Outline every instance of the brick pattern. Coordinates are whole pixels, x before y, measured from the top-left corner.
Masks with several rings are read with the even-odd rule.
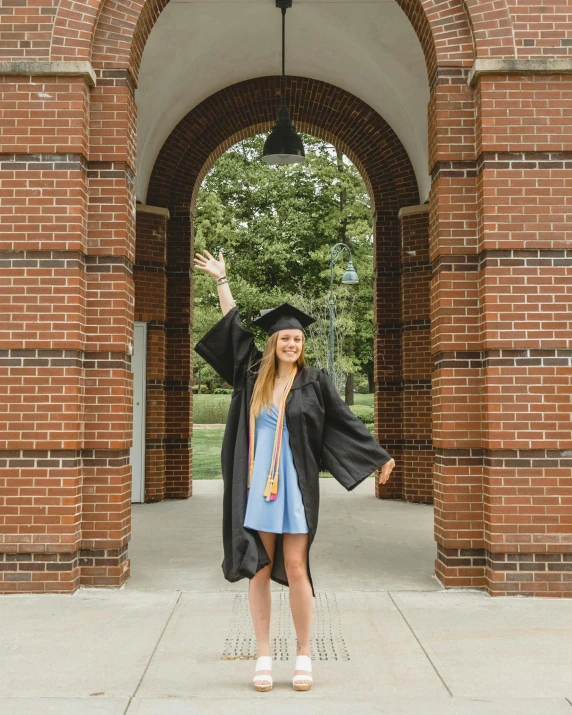
[[[68,593],[78,588],[80,581],[79,550],[68,553],[0,553],[0,587],[3,593]]]
[[[166,370],[167,348],[166,324],[167,288],[166,257],[167,231],[167,216],[138,211],[136,228],[137,232],[135,278],[135,320],[147,322],[147,380],[146,425],[145,492],[145,501],[159,501],[166,497],[165,481],[166,469],[166,419],[168,395],[166,391]]]
[[[80,585],[93,587],[121,585],[126,579],[129,572],[129,561],[127,557],[127,546],[120,549],[102,549],[96,550],[82,549],[67,553],[0,553],[0,581],[3,593],[66,593],[74,590]]]
[[[0,251],[85,251],[85,231],[87,219],[87,163],[81,154],[34,154],[6,153],[0,155],[0,193],[2,201],[2,210],[0,214]],[[8,270],[13,266],[5,266]]]
[[[78,556],[79,564],[81,568],[80,585],[92,587],[99,587],[120,586],[126,581],[129,575],[130,562],[127,556],[127,544],[120,548],[98,549],[81,549]]]
[[[385,485],[375,484],[376,497],[388,499],[402,499],[404,487],[404,466],[403,453],[404,449],[403,418],[402,351],[400,236],[399,222],[396,214],[377,212],[374,219],[374,322],[375,328],[374,361],[374,380],[375,384],[374,409],[376,437],[397,462],[390,479]]]
[[[433,76],[436,65],[469,65],[476,56],[484,58],[513,58],[560,57],[569,55],[572,44],[570,9],[557,0],[543,3],[523,3],[516,0],[449,0],[445,2],[437,0],[397,0],[416,32],[425,55],[429,77]],[[168,0],[132,0],[121,2],[89,3],[79,0],[43,0],[33,3],[6,2],[0,25],[1,59],[44,59],[63,60],[92,59],[102,67],[129,67],[136,81],[142,52],[149,34]]]
[[[88,157],[88,138],[87,115],[90,98],[89,88],[83,77],[54,77],[0,76],[0,95],[3,130],[0,142],[0,154],[79,154]],[[35,157],[30,157],[28,161],[34,161]]]
[[[82,60],[90,60],[94,28],[101,8],[101,3],[90,3],[83,0],[59,0],[54,6],[55,16],[51,43],[50,60],[55,61],[64,61],[72,58],[77,61]]]
[[[65,553],[78,549],[81,534],[80,530],[81,508],[81,451],[77,449],[36,449],[32,448],[3,448],[0,452],[0,502],[1,508],[0,551],[12,553]],[[0,580],[5,574],[6,566]]]
[[[94,63],[102,67],[129,67],[133,77],[137,78],[142,53],[149,34],[168,0],[129,0],[122,2],[106,2],[98,16],[94,34],[92,56]],[[474,57],[472,44],[471,29],[464,5],[460,0],[449,0],[445,3],[438,0],[427,0],[422,3],[418,0],[396,0],[409,19],[418,36],[425,55],[429,76],[433,75],[437,62],[454,64],[470,64]],[[66,27],[68,37],[62,37],[61,26],[57,20],[53,43],[57,46],[64,44],[82,46],[80,37],[75,41],[69,39],[69,31]],[[67,14],[70,7],[80,5],[72,0],[62,0]],[[75,23],[72,32],[78,32],[79,24]],[[87,33],[83,33],[83,45],[87,39]],[[83,15],[82,20],[93,18]]]
[[[402,454],[403,472],[403,497],[408,501],[431,503],[433,499],[433,485],[432,472],[433,468],[432,431],[430,323],[429,296],[431,269],[429,261],[429,220],[428,211],[402,215],[400,219],[401,245],[401,307],[402,327],[401,340],[402,362],[402,404],[404,449]]]
[[[148,204],[170,208],[172,216],[178,212],[193,210],[194,201],[202,179],[218,158],[231,146],[243,136],[270,129],[275,121],[280,92],[280,77],[265,77],[234,84],[210,96],[184,117],[166,140],[154,166],[147,195]],[[378,215],[390,213],[395,221],[399,207],[418,203],[417,183],[411,163],[398,137],[384,120],[366,104],[353,95],[327,83],[300,77],[286,77],[286,92],[290,98],[290,116],[298,129],[337,143],[358,168],[366,180]]]
[[[192,451],[191,447],[192,423],[193,348],[194,342],[192,328],[194,297],[191,269],[194,252],[194,235],[191,217],[187,210],[172,214],[167,226],[167,274],[168,278],[166,314],[167,318],[166,333],[167,354],[166,365],[166,399],[168,406],[166,421],[166,454],[165,485],[166,495],[170,498],[186,498],[192,496]]]
[[[540,3],[532,2],[523,3],[518,0],[506,0],[511,19],[512,26],[515,38],[515,54],[520,58],[556,57],[569,56],[572,48],[572,10],[569,3],[552,0]]]
[[[475,58],[561,57],[571,50],[568,10],[553,0],[545,4],[467,0],[398,0],[418,34],[426,56],[431,97],[429,107],[430,199],[428,252],[420,260],[402,251],[422,240],[420,226],[399,224],[397,210],[419,203],[412,167],[394,132],[361,101],[333,86],[299,77],[287,78],[297,127],[338,143],[365,176],[375,210],[376,419],[380,439],[399,460],[394,479],[376,494],[386,498],[419,495],[427,486],[426,465],[435,448],[433,483],[438,575],[446,585],[485,587],[491,594],[569,595],[570,522],[570,258],[566,200],[571,189],[570,78],[564,75],[481,76],[472,89],[466,81]],[[42,0],[29,7],[24,3],[8,4],[0,17],[0,34],[8,58],[92,59],[98,82],[91,91],[83,78],[1,77],[5,134],[0,152],[3,293],[7,298],[0,363],[6,399],[0,457],[0,534],[4,559],[0,570],[6,591],[72,590],[80,584],[117,585],[127,577],[131,479],[128,456],[131,437],[133,319],[137,315],[150,317],[149,448],[150,497],[190,495],[191,442],[193,197],[206,171],[232,142],[273,124],[279,90],[276,76],[243,82],[216,93],[183,119],[163,148],[151,180],[150,203],[171,209],[171,218],[154,239],[142,219],[137,247],[134,190],[136,119],[134,92],[142,49],[166,0],[94,3]],[[428,432],[428,396],[431,383],[433,424]]]
[[[459,587],[481,588],[488,582],[490,594],[502,596],[511,595],[545,597],[572,597],[572,553],[519,552],[509,553],[494,553],[483,548],[449,549],[438,545],[436,569],[441,578]]]

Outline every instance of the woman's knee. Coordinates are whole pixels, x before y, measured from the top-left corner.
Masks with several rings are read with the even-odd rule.
[[[261,569],[252,577],[251,581],[255,581],[257,583],[265,583],[270,581],[271,574],[272,570],[273,562],[269,562],[271,563]]]
[[[285,562],[285,567],[288,579],[289,582],[302,581],[306,580],[308,577],[306,562],[305,558],[294,558]]]

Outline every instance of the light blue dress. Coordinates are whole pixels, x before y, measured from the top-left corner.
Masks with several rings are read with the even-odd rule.
[[[269,409],[264,407],[255,421],[255,444],[254,465],[251,488],[248,493],[247,506],[244,523],[245,527],[261,531],[277,533],[308,533],[308,529],[302,497],[289,440],[289,434],[285,418],[283,424],[283,431],[279,470],[277,498],[273,501],[267,501],[263,495],[268,477],[273,448],[278,415],[278,409],[273,403]]]

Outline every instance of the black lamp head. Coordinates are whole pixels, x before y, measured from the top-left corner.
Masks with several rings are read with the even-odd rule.
[[[285,96],[285,19],[286,9],[292,6],[292,0],[276,0],[276,6],[281,9],[282,17],[282,66],[281,89],[281,100],[277,121],[265,142],[262,157],[262,161],[269,164],[295,164],[304,162],[305,156],[303,143],[290,119]]]
[[[305,153],[303,143],[290,119],[287,107],[285,102],[281,102],[278,119],[271,132],[266,139],[263,150],[262,159],[265,162],[271,164],[292,164],[305,162]]]

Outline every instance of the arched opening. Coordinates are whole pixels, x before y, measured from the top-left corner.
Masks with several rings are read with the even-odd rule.
[[[361,172],[370,193],[374,210],[375,262],[375,413],[379,437],[395,456],[399,466],[390,484],[376,490],[377,497],[426,502],[432,500],[432,462],[430,403],[428,208],[426,201],[429,189],[424,101],[429,97],[423,54],[408,21],[397,6],[383,9],[394,19],[393,28],[384,28],[381,14],[374,13],[378,36],[369,35],[369,47],[381,47],[379,31],[387,36],[386,56],[376,57],[377,67],[390,61],[387,71],[376,75],[366,47],[359,50],[361,67],[349,70],[353,77],[370,77],[372,99],[384,98],[384,112],[390,113],[403,141],[378,111],[356,95],[322,79],[290,75],[286,81],[292,117],[298,129],[338,144]],[[279,91],[279,76],[265,76],[242,80],[204,97],[207,85],[201,85],[199,67],[196,82],[188,85],[184,52],[179,62],[165,64],[165,38],[171,50],[177,31],[168,13],[188,12],[190,7],[169,7],[158,19],[144,51],[136,96],[139,107],[137,193],[137,254],[134,266],[136,292],[135,319],[147,323],[149,363],[157,371],[148,378],[148,411],[156,422],[148,432],[148,499],[185,498],[192,494],[191,450],[192,306],[193,206],[199,185],[213,163],[231,144],[252,133],[269,130],[274,122]],[[93,55],[102,59],[102,74],[108,81],[101,91],[117,98],[116,84],[129,106],[131,73],[112,76],[107,59],[111,34],[97,32]],[[321,59],[314,46],[316,75],[337,72],[342,82],[351,82],[342,55],[334,59],[329,49]],[[343,30],[344,18],[336,8],[329,8],[331,37]],[[176,124],[172,122],[194,91],[204,95]],[[146,5],[135,35],[149,29],[151,6]],[[176,68],[170,95],[159,96]],[[367,11],[359,20],[363,31],[372,20]],[[260,22],[271,22],[274,15],[262,9]],[[300,47],[311,28],[311,22],[299,38]],[[214,69],[210,85],[220,82]],[[223,65],[226,75],[230,66],[227,58]]]
[[[340,146],[358,168],[370,194],[374,220],[373,256],[375,277],[374,322],[374,369],[376,438],[395,456],[398,466],[391,481],[383,487],[375,484],[375,495],[381,498],[431,503],[433,454],[431,440],[429,319],[428,206],[420,204],[417,183],[412,164],[399,139],[384,119],[358,98],[334,86],[306,78],[288,77],[287,86],[293,119],[299,129]],[[160,371],[149,376],[149,393],[154,401],[149,428],[149,469],[153,476],[146,495],[149,501],[190,496],[192,492],[191,389],[192,380],[193,312],[192,259],[194,252],[194,211],[197,192],[205,175],[226,149],[240,139],[272,127],[279,90],[279,77],[265,77],[230,86],[206,99],[183,118],[163,144],[151,173],[146,205],[138,205],[138,256],[135,267],[136,297],[135,320],[146,320],[151,332],[149,363]],[[152,223],[155,245],[162,244],[163,265],[157,265],[151,244],[145,242]],[[159,292],[164,296],[161,315],[145,313],[144,309]],[[157,480],[157,462],[163,458],[163,480]]]
[[[376,199],[376,244],[383,254],[375,281],[393,296],[399,280],[399,300],[386,304],[383,290],[375,308],[387,323],[378,327],[384,367],[376,379],[396,445],[415,469],[406,441],[416,439],[417,464],[426,464],[420,432],[427,413],[429,386],[416,348],[430,343],[437,574],[446,586],[486,587],[492,594],[568,595],[569,528],[555,493],[542,501],[552,478],[568,486],[569,418],[562,419],[548,442],[536,427],[560,420],[566,404],[569,337],[560,308],[561,264],[552,251],[567,248],[566,206],[569,184],[566,165],[565,76],[570,46],[567,27],[550,7],[530,26],[535,6],[501,1],[489,6],[470,0],[398,0],[394,3],[299,3],[291,15],[294,45],[288,68],[297,124],[308,131],[334,131],[353,150]],[[162,167],[164,186],[149,180],[154,166],[172,155],[177,172],[197,176],[221,143],[267,127],[275,115],[279,33],[274,3],[226,3],[222,17],[222,3],[169,3],[164,0],[106,0],[88,5],[82,0],[60,0],[55,15],[46,12],[39,33],[35,13],[7,9],[7,63],[2,66],[9,129],[4,151],[15,153],[1,166],[8,183],[1,220],[8,228],[8,269],[21,254],[33,279],[24,303],[17,273],[11,286],[11,354],[7,367],[13,398],[14,430],[5,433],[4,468],[24,479],[45,479],[46,503],[6,518],[5,543],[19,558],[7,562],[1,578],[7,591],[74,590],[79,585],[119,585],[129,575],[130,498],[135,281],[140,273],[165,272],[165,292],[171,296],[163,328],[165,377],[153,387],[157,395],[169,388],[178,411],[188,413],[189,338],[192,321],[188,251],[192,236],[193,186],[174,182],[168,162]],[[169,491],[180,496],[190,489],[188,433],[174,429],[157,447],[171,452]],[[148,218],[148,248],[162,229],[164,252],[136,265],[136,215],[143,225],[144,205],[165,224],[158,229]],[[425,290],[430,261],[430,317],[414,312],[417,283]],[[50,111],[32,131],[21,115],[19,102],[31,102],[30,111]],[[227,112],[216,104],[229,88],[248,93],[258,83],[258,96],[228,97]],[[177,136],[183,153],[167,140],[187,115],[200,119]],[[64,396],[48,401],[36,385],[45,380]],[[420,236],[429,224],[429,256],[419,259]],[[31,365],[40,375],[18,372],[27,358],[52,361]],[[41,412],[46,429],[30,432],[29,425]],[[406,153],[410,173],[392,161]],[[216,114],[197,117],[194,110],[208,105]],[[550,296],[535,303],[529,300],[530,291]],[[531,358],[542,370],[525,374]],[[36,575],[38,553],[48,566]],[[400,493],[413,481],[402,474]],[[531,120],[522,122],[523,100]],[[384,135],[381,116],[394,133]],[[46,331],[46,317],[60,316]],[[32,61],[23,76],[22,56]],[[524,383],[533,387],[514,399]]]

